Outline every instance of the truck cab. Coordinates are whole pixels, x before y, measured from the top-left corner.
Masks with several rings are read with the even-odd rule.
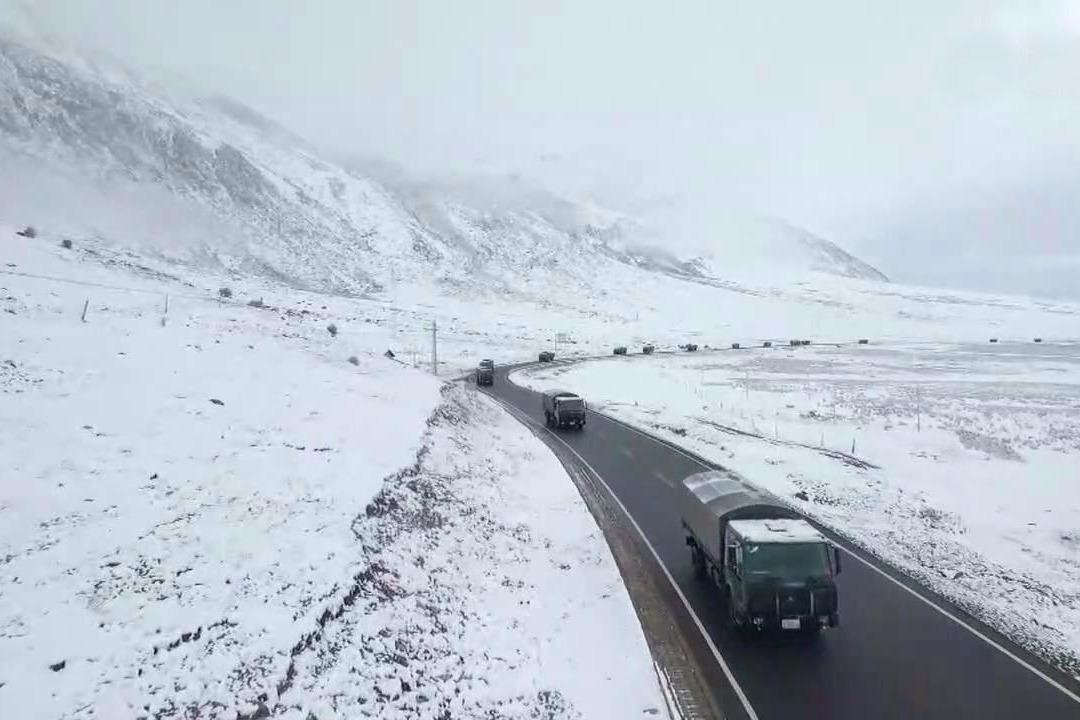
[[[725,556],[723,572],[731,623],[739,627],[769,628],[812,631],[825,627],[837,627],[839,620],[835,578],[840,569],[839,554],[824,536],[803,519],[747,519],[728,521],[725,532]]]

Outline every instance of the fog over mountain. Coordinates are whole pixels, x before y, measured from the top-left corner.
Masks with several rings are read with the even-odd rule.
[[[422,184],[452,176],[515,177],[575,203],[590,203],[633,217],[649,228],[651,241],[680,256],[759,254],[747,237],[729,231],[756,218],[776,218],[838,244],[895,280],[979,289],[1066,295],[1080,292],[1070,280],[1079,256],[1075,171],[1080,153],[1080,23],[1074,3],[965,0],[945,5],[919,0],[890,8],[852,2],[733,7],[704,3],[674,8],[607,2],[492,5],[471,0],[451,6],[416,2],[377,4],[324,0],[299,9],[283,0],[169,3],[158,1],[2,0],[4,19],[56,48],[67,45],[106,54],[156,78],[170,78],[272,120],[273,133],[306,137],[334,159],[361,156],[391,159]]]

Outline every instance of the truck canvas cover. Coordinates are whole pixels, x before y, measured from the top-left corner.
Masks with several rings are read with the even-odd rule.
[[[680,485],[679,501],[684,524],[690,529],[711,556],[718,561],[722,558],[722,534],[724,523],[738,519],[800,519],[800,515],[790,508],[781,504],[771,495],[749,485],[736,475],[720,471],[709,471],[686,477]]]

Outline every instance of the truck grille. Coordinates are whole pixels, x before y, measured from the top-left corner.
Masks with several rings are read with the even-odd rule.
[[[796,616],[809,615],[811,611],[810,590],[804,588],[794,589],[786,589],[782,588],[777,591],[777,601],[780,615],[785,617]]]

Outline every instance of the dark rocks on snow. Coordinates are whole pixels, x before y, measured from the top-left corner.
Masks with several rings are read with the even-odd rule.
[[[800,500],[805,501],[809,501],[809,495],[804,491],[799,491],[794,494],[794,497]]]
[[[351,356],[347,359],[349,363],[355,366],[359,366],[359,359],[355,356]]]
[[[219,406],[224,406],[224,402],[222,400],[215,398],[211,398],[210,401],[212,403]]]
[[[71,240],[66,238],[61,241],[61,246],[65,249],[72,249],[73,244]]]
[[[22,237],[28,238],[32,239],[37,237],[37,233],[36,229],[32,226],[27,226],[22,230],[17,232],[16,234]]]
[[[271,716],[270,710],[264,702],[260,702],[257,708],[253,714],[249,716],[250,720],[262,720]]]
[[[50,665],[49,664],[49,669],[54,672],[58,672],[66,667],[66,660],[62,660],[58,662]]]

